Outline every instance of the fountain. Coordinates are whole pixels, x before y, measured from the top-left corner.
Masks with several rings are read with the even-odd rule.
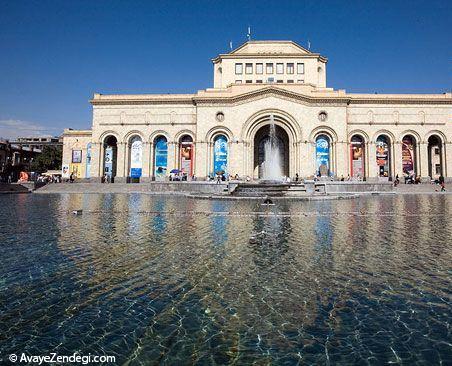
[[[265,142],[264,146],[265,160],[262,167],[263,169],[263,181],[275,181],[280,182],[283,180],[282,167],[280,156],[280,150],[279,141],[276,135],[276,130],[273,115],[270,115],[270,131],[268,140]]]

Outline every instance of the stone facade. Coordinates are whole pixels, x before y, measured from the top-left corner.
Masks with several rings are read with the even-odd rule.
[[[250,41],[230,53],[213,58],[214,72],[214,88],[199,91],[195,94],[171,95],[109,95],[95,94],[91,102],[93,109],[92,131],[65,130],[63,164],[72,165],[73,149],[82,150],[82,166],[88,154],[91,161],[86,174],[80,169],[78,176],[98,180],[107,170],[105,160],[114,160],[110,172],[117,181],[126,181],[138,161],[140,181],[146,181],[167,176],[172,169],[181,169],[201,180],[214,172],[217,165],[216,146],[219,136],[226,141],[227,162],[224,169],[228,174],[259,178],[262,159],[261,146],[268,135],[267,131],[271,118],[278,128],[282,158],[286,167],[283,173],[290,176],[310,177],[314,175],[349,176],[370,181],[390,179],[396,175],[402,176],[405,172],[425,178],[452,177],[452,129],[451,122],[452,93],[419,95],[409,94],[352,94],[326,87],[326,67],[327,59],[288,41]],[[140,141],[140,154],[132,158],[132,141]],[[163,174],[157,173],[157,160],[166,164]],[[164,149],[156,153],[156,141],[165,140]],[[284,73],[276,75],[276,63],[282,63]],[[273,74],[266,74],[266,64],[273,64]],[[263,64],[263,74],[260,68],[256,64]],[[162,151],[166,157],[161,161]],[[86,150],[90,143],[90,154]]]

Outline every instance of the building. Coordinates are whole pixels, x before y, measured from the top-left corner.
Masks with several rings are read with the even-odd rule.
[[[14,144],[8,140],[0,139],[0,182],[6,182],[9,180],[13,182],[18,180],[20,171],[31,171],[31,165],[33,161],[42,151],[37,148],[30,147]]]
[[[405,173],[419,175],[425,179],[442,175],[452,177],[452,155],[451,93],[435,94],[353,94],[327,87],[326,77],[327,59],[291,41],[249,41],[229,53],[219,55],[213,59],[214,87],[193,94],[153,95],[111,95],[95,94],[91,102],[93,109],[92,130],[64,130],[63,168],[76,172],[78,177],[96,180],[106,174],[115,177],[115,182],[157,180],[164,179],[172,169],[179,169],[200,179],[221,170],[233,175],[247,176],[257,179],[262,177],[265,158],[265,143],[269,138],[271,120],[274,123],[283,175],[290,176],[311,177],[315,175],[343,177],[349,176],[370,181],[389,180],[397,174],[401,177]]]
[[[63,144],[62,137],[54,136],[34,136],[32,137],[19,137],[14,140],[11,140],[10,143],[15,145],[33,149],[43,150],[45,146],[62,147]]]

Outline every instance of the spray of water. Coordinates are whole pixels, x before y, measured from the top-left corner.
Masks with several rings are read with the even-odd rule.
[[[272,180],[281,181],[283,177],[282,170],[280,155],[280,149],[279,142],[276,136],[276,130],[273,115],[270,115],[270,128],[269,139],[265,142],[264,147],[265,160],[263,163],[263,180]]]

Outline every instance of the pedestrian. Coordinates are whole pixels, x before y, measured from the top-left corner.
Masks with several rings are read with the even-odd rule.
[[[439,183],[441,187],[441,192],[442,192],[446,191],[445,186],[445,181],[444,176],[440,175],[438,179]]]
[[[73,183],[74,181],[74,175],[73,171],[70,175],[70,183]]]
[[[217,184],[220,184],[221,180],[221,177],[218,173],[217,175]]]
[[[299,180],[299,175],[300,174],[296,173],[295,178],[295,182],[298,182]]]

